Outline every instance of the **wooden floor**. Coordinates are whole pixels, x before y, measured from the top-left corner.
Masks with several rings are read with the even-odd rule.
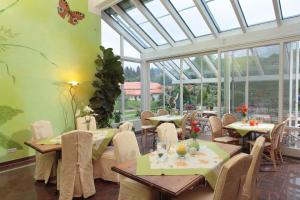
[[[56,185],[50,183],[46,185],[42,182],[35,182],[33,178],[34,168],[34,163],[25,163],[25,166],[18,166],[20,167],[0,172],[0,200],[58,200],[58,195],[56,192]],[[284,164],[280,165],[278,171],[274,172],[265,172],[265,170],[272,169],[272,165],[268,165],[266,164],[262,165],[257,186],[257,191],[260,200],[300,200],[300,160],[289,158],[284,158],[285,160]],[[101,181],[103,180],[96,180],[95,182],[97,194],[90,198],[92,200],[117,200],[119,187],[117,184]],[[149,144],[151,144],[152,140],[149,140]],[[141,141],[139,137],[137,141]]]

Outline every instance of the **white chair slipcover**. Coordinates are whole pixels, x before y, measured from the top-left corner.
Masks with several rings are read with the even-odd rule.
[[[137,141],[134,133],[130,131],[124,131],[119,133],[114,137],[113,141],[117,162],[120,163],[132,160],[136,160],[140,155],[140,153]],[[156,193],[146,186],[130,179],[120,176],[120,188],[118,200],[152,200],[156,199]]]
[[[47,183],[48,183],[49,178],[56,175],[56,156],[55,152],[53,152],[42,154],[38,152],[36,152],[36,153],[35,173],[34,176],[35,180],[44,180],[46,184]],[[50,121],[41,120],[35,122],[31,125],[32,133],[32,141],[37,141],[43,139],[49,138],[53,136],[53,131]]]
[[[157,131],[159,140],[167,144],[176,144],[178,141],[177,131],[175,125],[172,123],[162,123],[157,127]]]
[[[94,116],[86,116],[84,117],[80,117],[76,118],[76,129],[79,130],[86,130],[95,131],[97,129],[96,126],[96,121]],[[88,124],[89,122],[89,128],[88,126],[87,122]]]
[[[88,198],[96,193],[93,176],[92,155],[92,133],[87,131],[75,130],[67,133],[62,136],[62,158],[59,162],[58,185],[60,192],[59,200],[70,200],[74,197],[81,197]]]
[[[127,121],[125,122],[121,125],[120,124],[119,131],[119,132],[126,131],[132,131],[133,125],[133,123]]]

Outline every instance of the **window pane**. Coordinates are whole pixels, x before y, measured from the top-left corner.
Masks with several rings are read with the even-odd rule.
[[[218,26],[221,31],[224,31],[232,29],[239,28],[239,23],[236,17],[235,13],[229,0],[205,0],[206,3],[208,8],[215,20]]]
[[[162,61],[164,62],[160,62],[160,63],[168,73],[170,73],[174,78],[179,80],[180,78],[180,76],[178,70],[174,69],[173,68],[168,62],[169,61]]]
[[[135,39],[136,39],[138,43],[139,43],[145,48],[150,48],[150,46],[138,33],[123,20],[113,9],[109,8],[108,9],[104,11],[110,16],[126,31]]]
[[[114,55],[115,54],[120,55],[120,35],[116,32],[103,20],[101,20],[101,40],[102,46],[104,46],[106,48],[113,48]]]
[[[275,20],[275,16],[274,11],[272,0],[239,0],[239,3],[241,7],[247,23],[248,25],[249,26],[266,22],[273,21]]]
[[[162,45],[168,43],[154,27],[145,17],[130,1],[126,0],[127,1],[122,1],[122,2],[118,4],[142,29],[157,45]]]
[[[202,75],[205,78],[216,78],[216,74],[215,73],[212,69],[212,67],[216,68],[216,66],[208,56],[209,55],[202,55],[204,56],[189,57],[190,60]],[[214,65],[215,66],[210,66],[210,65]],[[210,61],[210,62],[207,61],[211,60]]]
[[[192,64],[190,61],[189,63],[185,61],[183,63],[183,71],[186,76],[190,79],[195,79],[199,78],[196,74],[192,68],[191,64],[192,66]]]
[[[140,71],[140,65],[141,64],[132,62],[124,61],[124,71],[125,81],[124,85],[125,99],[125,110],[124,117],[126,120],[130,120],[138,118],[138,113],[140,112],[141,108],[141,92]]]
[[[132,45],[125,40],[124,41],[124,56],[128,57],[139,58],[140,58],[140,52],[135,49]]]
[[[281,7],[282,11],[283,18],[286,18],[300,15],[300,1],[298,0],[280,0]]]
[[[163,71],[158,67],[152,63],[150,65],[150,86],[151,104],[151,109],[153,112],[157,112],[158,109],[160,109],[164,108],[164,104],[163,100],[164,96],[163,94],[164,88],[163,90],[164,84],[164,80],[165,80]]]
[[[184,0],[186,1],[178,0],[170,0],[173,5],[179,14],[190,29],[195,37],[211,34],[211,32],[207,25],[202,16],[198,10],[195,6],[193,0]]]
[[[174,41],[178,41],[187,39],[186,35],[184,33],[172,17],[166,9],[159,0],[143,0],[143,2],[146,7],[159,22],[173,39]]]

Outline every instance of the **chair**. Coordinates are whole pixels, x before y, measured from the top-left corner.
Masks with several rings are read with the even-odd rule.
[[[177,129],[178,138],[182,139],[183,140],[184,140],[187,132],[191,130],[188,130],[186,126],[187,126],[187,121],[189,117],[189,116],[188,112],[183,118],[181,123],[181,127],[177,128],[176,131]]]
[[[276,159],[278,155],[278,153],[280,149],[280,136],[282,133],[285,127],[286,122],[282,122],[282,123],[276,125],[273,129],[270,135],[271,136],[270,138],[271,142],[265,142],[264,149],[264,157],[269,160],[272,161],[274,169],[276,170],[277,168],[276,163]],[[248,144],[249,142],[250,148],[251,150],[253,145],[254,147],[255,141],[247,141]],[[282,160],[282,156],[281,154],[281,158]]]
[[[79,130],[75,130],[67,133],[62,136],[62,158],[59,162],[58,173],[58,185],[60,192],[59,200],[68,200],[74,197],[81,197],[88,198],[96,193],[93,176],[92,155],[92,144],[93,146],[92,134],[91,132]]]
[[[86,130],[95,131],[97,129],[96,126],[96,121],[94,116],[86,116],[84,117],[78,117],[76,120],[76,129],[79,130]]]
[[[159,109],[157,112],[158,117],[159,116],[168,115],[169,114],[167,110],[163,109]]]
[[[151,121],[147,119],[150,117],[154,117],[154,113],[150,111],[143,111],[141,114],[141,124],[142,134],[142,138],[145,137],[145,144],[144,146],[143,141],[142,139],[142,145],[144,150],[146,146],[147,148],[147,137],[149,133],[152,135],[154,135],[154,131],[156,127],[157,126],[153,125]]]
[[[160,124],[157,128],[158,137],[160,141],[162,141],[167,144],[176,144],[178,141],[177,131],[175,125],[172,123],[162,123],[164,124]]]
[[[241,192],[240,200],[253,200],[257,199],[256,196],[256,183],[260,165],[261,163],[261,159],[263,152],[264,148],[265,138],[262,136],[261,136],[257,138],[252,149],[251,153],[252,157],[252,161],[246,176],[245,179],[245,183]]]
[[[212,141],[214,142],[225,143],[236,144],[240,141],[236,138],[234,138],[229,136],[225,136],[223,135],[222,122],[219,118],[215,116],[211,116],[210,118],[209,116],[209,122],[211,127],[212,137]]]
[[[127,121],[125,122],[119,126],[119,132],[126,131],[132,131],[133,125],[133,123]]]
[[[113,141],[117,163],[121,163],[132,160],[136,160],[140,155],[140,153],[137,141],[135,135],[130,131],[125,131],[118,133],[113,139]],[[144,185],[125,177],[121,176],[120,177],[120,188],[118,200],[151,200],[156,199],[156,193],[154,193],[151,189]]]
[[[252,159],[252,156],[242,153],[241,153],[227,161],[222,167],[219,174],[214,191],[209,187],[192,189],[192,191],[188,191],[178,198],[178,200],[196,200],[200,199],[207,200],[239,200],[239,194],[243,184],[242,178],[246,175]]]
[[[55,152],[53,152],[42,154],[38,152],[36,152],[36,157],[35,170],[34,179],[37,180],[44,180],[46,184],[47,183],[48,183],[50,177],[55,176],[56,174],[56,156]],[[33,141],[37,141],[43,139],[49,138],[53,136],[53,131],[52,127],[51,122],[43,120],[42,120],[34,122],[31,126],[32,132],[32,139]]]
[[[227,113],[225,114],[224,114],[222,118],[222,122],[223,126],[226,126],[233,123],[238,121],[236,117],[233,114]],[[233,130],[225,130],[225,132],[226,132],[231,136],[235,135],[236,136],[240,136]]]

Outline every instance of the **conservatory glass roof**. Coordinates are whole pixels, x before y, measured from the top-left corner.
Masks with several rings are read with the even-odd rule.
[[[102,11],[102,19],[117,32],[124,37],[127,41],[125,45],[130,45],[137,49],[140,53],[158,52],[161,50],[168,50],[177,47],[227,37],[227,35],[240,35],[252,31],[256,29],[263,30],[273,27],[280,26],[285,23],[290,23],[294,18],[300,19],[300,0],[210,0],[124,0]],[[217,67],[218,59],[217,52],[211,52],[204,55],[199,55],[185,56],[181,59],[169,58],[165,57],[161,60],[153,60],[150,65],[160,68],[171,79],[176,82],[180,80],[180,67],[182,63],[182,80],[191,80],[216,79],[218,76]],[[245,57],[248,56],[249,71],[248,72],[249,76],[266,75],[276,75],[278,72],[278,67],[279,63],[271,63],[268,59],[270,53],[275,54],[279,54],[279,47],[275,45],[263,48],[252,48],[248,51],[244,50],[236,50],[231,52],[233,70],[232,74],[238,77],[244,77],[247,73],[245,66]]]

